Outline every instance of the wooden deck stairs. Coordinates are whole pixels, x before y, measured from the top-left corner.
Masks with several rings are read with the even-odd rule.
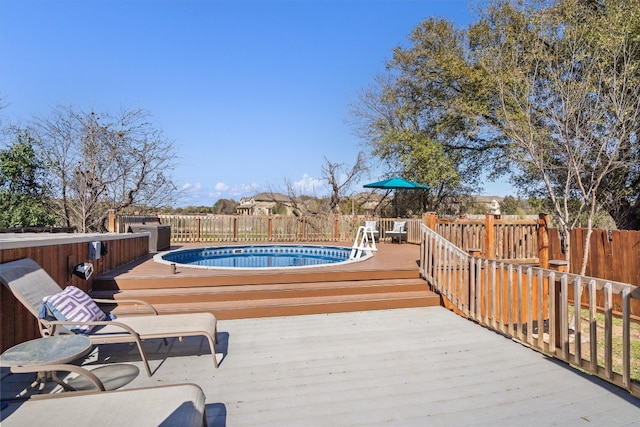
[[[163,314],[205,311],[211,312],[219,319],[232,319],[299,315],[430,306],[440,305],[440,297],[429,290],[427,283],[419,277],[418,270],[414,269],[395,269],[350,272],[346,271],[335,272],[324,269],[313,271],[278,273],[260,273],[205,275],[172,275],[149,277],[112,274],[94,278],[92,296],[97,298],[124,299],[140,299],[152,304]],[[112,312],[117,315],[138,314],[138,310],[133,306],[121,305]]]

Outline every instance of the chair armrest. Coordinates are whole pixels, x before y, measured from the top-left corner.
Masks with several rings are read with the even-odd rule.
[[[137,342],[139,339],[139,335],[134,329],[127,325],[123,323],[116,320],[90,321],[61,321],[57,320],[53,321],[47,321],[43,319],[40,319],[41,322],[45,323],[45,326],[53,326],[51,333],[51,335],[57,335],[55,330],[57,325],[63,326],[70,325],[78,325],[101,326],[115,326],[123,329],[135,338]],[[73,334],[73,332],[67,330],[66,334],[67,333]],[[91,332],[87,336],[91,339]]]
[[[115,304],[117,305],[122,303],[125,304],[135,304],[142,305],[146,307],[155,315],[159,314],[155,307],[145,301],[141,300],[130,299],[124,300],[101,299],[92,298],[94,302],[101,304]]]

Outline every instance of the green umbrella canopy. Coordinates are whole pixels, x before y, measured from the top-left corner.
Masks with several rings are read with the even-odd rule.
[[[366,184],[362,187],[368,188],[391,189],[427,189],[430,187],[426,185],[419,184],[415,182],[404,179],[400,177],[395,177],[389,179],[377,182]]]
[[[392,190],[404,189],[408,190],[421,189],[427,189],[430,187],[426,185],[419,184],[415,182],[404,179],[400,177],[395,177],[385,180],[376,182],[363,185],[363,187],[368,188],[385,189]],[[398,215],[398,209],[396,197],[394,197],[394,201],[396,214],[396,218]]]

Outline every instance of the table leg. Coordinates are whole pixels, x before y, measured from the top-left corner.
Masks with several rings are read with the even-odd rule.
[[[16,397],[22,397],[26,395],[30,390],[37,388],[39,393],[44,389],[47,379],[47,372],[37,372],[35,380],[28,386],[23,389]]]

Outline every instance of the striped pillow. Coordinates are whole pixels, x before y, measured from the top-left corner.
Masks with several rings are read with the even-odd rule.
[[[81,322],[90,321],[100,321],[105,319],[106,315],[90,297],[85,292],[78,288],[70,285],[66,287],[63,291],[57,294],[49,296],[43,298],[43,305],[57,320],[64,321],[77,321]],[[95,327],[90,325],[72,325],[67,327],[74,332],[84,334],[88,334]]]

